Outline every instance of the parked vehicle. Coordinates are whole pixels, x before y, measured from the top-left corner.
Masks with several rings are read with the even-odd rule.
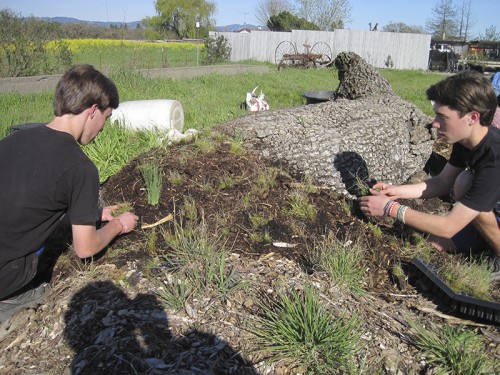
[[[453,72],[457,71],[458,67],[459,55],[451,51],[441,51],[437,49],[432,49],[429,53],[429,63],[428,68],[431,70],[435,70]]]

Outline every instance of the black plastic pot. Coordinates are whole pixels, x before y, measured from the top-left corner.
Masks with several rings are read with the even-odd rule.
[[[471,318],[478,319],[500,324],[500,303],[496,303],[475,298],[461,293],[457,293],[447,286],[443,280],[438,276],[433,265],[425,262],[418,258],[414,258],[412,262],[418,269],[425,278],[423,281],[425,285],[445,303],[450,306],[453,311]]]
[[[329,101],[334,99],[335,91],[309,91],[311,92],[306,92],[301,95],[305,98],[306,98],[307,104],[315,104]]]

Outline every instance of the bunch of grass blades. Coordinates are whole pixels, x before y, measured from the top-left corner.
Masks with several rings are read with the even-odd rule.
[[[331,312],[320,303],[319,293],[310,285],[306,285],[303,290],[278,293],[276,299],[265,298],[260,303],[260,315],[256,317],[255,323],[248,329],[257,336],[258,353],[264,353],[272,363],[281,361],[295,371],[307,374],[318,374],[345,373],[350,367],[350,360],[356,352],[359,340],[358,329],[359,324],[356,318],[348,318],[341,316],[336,318],[332,316]]]

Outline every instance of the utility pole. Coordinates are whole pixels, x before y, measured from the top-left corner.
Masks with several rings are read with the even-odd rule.
[[[250,13],[246,12],[242,12],[244,13],[240,13],[244,15],[244,25],[246,25],[246,16]]]
[[[199,64],[199,36],[200,22],[198,21],[196,21],[195,25],[196,29],[197,39],[196,44],[197,42],[197,54],[196,61],[197,67]]]

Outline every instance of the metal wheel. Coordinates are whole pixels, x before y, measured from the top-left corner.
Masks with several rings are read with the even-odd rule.
[[[280,67],[289,65],[293,63],[293,56],[297,54],[296,47],[291,42],[287,41],[281,41],[278,45],[275,51],[275,63]]]
[[[332,51],[330,47],[327,43],[323,42],[318,42],[313,45],[313,46],[310,51],[311,55],[318,55],[319,57],[315,59],[315,63],[320,66],[326,66],[332,63]]]

